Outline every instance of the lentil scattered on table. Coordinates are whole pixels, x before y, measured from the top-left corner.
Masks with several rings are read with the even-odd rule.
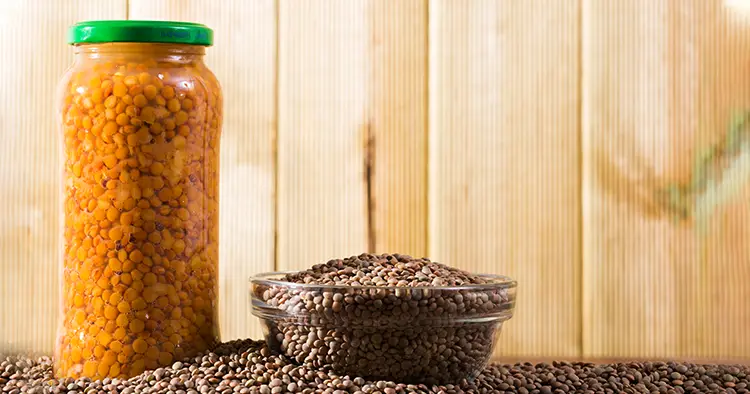
[[[490,365],[472,382],[463,381],[455,385],[438,386],[414,385],[390,381],[368,381],[360,377],[342,376],[307,365],[296,365],[283,356],[273,355],[262,341],[243,340],[222,344],[208,354],[176,362],[172,366],[148,371],[127,380],[116,379],[92,380],[86,378],[54,380],[51,358],[30,359],[16,357],[4,359],[0,364],[0,391],[8,394],[75,393],[108,393],[131,394],[137,393],[204,394],[215,393],[262,394],[294,393],[317,394],[353,394],[436,393],[455,394],[524,393],[528,394],[567,393],[716,393],[747,394],[750,383],[750,367],[738,365],[704,365],[669,362],[656,362],[600,364],[555,362],[551,364]]]

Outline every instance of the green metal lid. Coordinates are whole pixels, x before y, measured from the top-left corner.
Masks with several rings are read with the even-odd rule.
[[[92,21],[80,22],[69,27],[67,39],[68,44],[79,44],[117,42],[138,42],[186,44],[208,46],[213,45],[213,31],[205,25],[195,23],[164,21],[118,20],[104,20],[102,21]]]

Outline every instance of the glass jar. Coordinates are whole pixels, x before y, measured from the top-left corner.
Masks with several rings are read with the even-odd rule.
[[[55,352],[57,377],[126,378],[205,351],[218,340],[218,218],[219,144],[222,121],[222,95],[219,83],[203,61],[206,46],[212,45],[212,31],[203,25],[169,22],[121,21],[82,22],[70,28],[69,43],[75,47],[75,61],[61,82],[59,94],[59,116],[62,150],[63,198],[61,318]]]

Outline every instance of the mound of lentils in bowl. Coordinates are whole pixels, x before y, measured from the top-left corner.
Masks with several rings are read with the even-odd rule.
[[[307,270],[286,274],[282,280],[290,282],[320,285],[397,287],[456,286],[486,284],[490,282],[486,277],[477,275],[436,262],[431,261],[426,258],[416,259],[407,255],[391,254],[379,255],[364,254],[343,259],[333,260],[323,264],[318,264]]]
[[[444,384],[474,378],[486,365],[493,351],[502,323],[512,316],[515,296],[515,282],[503,277],[475,275],[423,258],[417,259],[404,255],[380,255],[364,254],[316,265],[307,270],[280,275],[274,280],[255,279],[253,283],[254,313],[261,318],[269,346],[299,363],[308,363],[320,368],[329,368],[335,372],[373,379],[391,379],[411,383]]]

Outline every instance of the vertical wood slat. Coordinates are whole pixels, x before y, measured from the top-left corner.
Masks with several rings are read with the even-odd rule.
[[[731,196],[711,212],[696,209],[733,184],[740,192],[747,183],[747,170],[741,179],[735,179],[741,166],[725,151],[723,163],[712,163],[724,179],[713,176],[714,185],[689,191],[697,178],[696,157],[708,147],[726,143],[727,131],[733,110],[748,108],[747,76],[748,52],[747,23],[732,23],[732,11],[723,9],[723,2],[634,1],[630,2],[584,0],[584,25],[589,30],[584,36],[584,206],[591,207],[585,212],[584,259],[584,353],[589,356],[654,357],[742,357],[750,353],[750,342],[744,338],[750,315],[742,304],[750,294],[745,283],[750,274],[746,244],[748,210],[747,195]]]
[[[248,279],[251,275],[274,270],[275,202],[275,167],[274,148],[276,117],[276,2],[272,0],[233,0],[220,2],[163,0],[130,0],[130,19],[149,19],[191,21],[205,24],[214,30],[214,46],[207,49],[206,62],[222,84],[224,99],[224,120],[221,145],[220,290],[220,321],[223,340],[242,338],[261,338],[260,324],[250,311]]]
[[[622,354],[635,356],[645,351],[660,354],[676,353],[678,349],[672,323],[675,319],[672,296],[674,284],[664,273],[671,269],[670,248],[681,243],[681,234],[664,234],[668,229],[668,222],[648,219],[648,215],[656,215],[656,207],[645,204],[643,212],[636,212],[625,200],[650,202],[648,190],[632,187],[612,169],[601,163],[620,152],[640,152],[656,159],[649,171],[664,172],[668,144],[664,135],[669,123],[667,74],[668,30],[662,27],[668,18],[665,2],[601,2],[584,0],[584,26],[588,27],[584,39],[584,205],[587,209],[584,214],[584,352],[588,355]],[[623,166],[637,166],[642,163],[616,163]],[[655,248],[656,240],[663,240],[663,248]],[[609,50],[616,43],[618,51]],[[601,185],[592,181],[601,178]]]
[[[423,204],[426,198],[426,102],[424,73],[426,66],[426,2],[422,0],[391,2],[360,0],[279,1],[279,39],[278,240],[277,267],[283,270],[304,268],[331,259],[375,250],[422,254],[426,252],[426,211]]]
[[[0,3],[0,46],[5,60],[0,63],[0,105],[3,109],[0,119],[0,195],[0,326],[0,350],[14,352],[52,352],[58,315],[58,280],[61,269],[58,258],[60,211],[59,132],[56,128],[57,85],[60,78],[73,61],[73,49],[66,45],[65,33],[68,26],[80,20],[91,19],[122,19],[126,13],[126,0],[102,2],[91,0],[78,0],[66,2],[29,2],[21,0],[11,0]]]
[[[746,303],[750,298],[750,249],[747,244],[750,237],[750,167],[748,163],[748,126],[743,129],[743,145],[740,156],[734,155],[730,161],[719,166],[729,168],[723,172],[724,178],[715,189],[735,191],[712,212],[700,215],[706,218],[704,231],[700,222],[696,225],[701,268],[703,293],[697,295],[689,285],[682,290],[691,296],[704,297],[702,316],[693,314],[688,302],[682,301],[683,314],[699,320],[705,327],[693,335],[702,337],[703,342],[696,342],[687,337],[683,344],[682,353],[688,355],[696,354],[705,357],[747,357],[750,353],[750,338],[747,334],[750,323],[750,309]],[[727,142],[727,131],[736,115],[750,113],[750,9],[747,2],[702,2],[694,0],[692,6],[704,27],[698,36],[699,48],[697,59],[701,72],[698,98],[701,118],[697,120],[701,137],[696,146],[702,149]],[[708,192],[697,197],[699,202],[712,200]],[[702,345],[700,349],[694,347],[695,344]]]
[[[581,312],[579,290],[581,285],[579,144],[579,1],[553,1],[437,0],[430,3],[430,151],[430,255],[437,260],[472,271],[505,274],[519,280],[517,315],[506,324],[497,349],[498,355],[517,355],[575,356],[579,353]]]
[[[370,212],[373,221],[371,225],[372,239],[371,251],[381,253],[401,253],[420,257],[427,256],[428,231],[427,190],[427,116],[428,94],[427,87],[428,55],[428,0],[389,1],[371,0],[368,10],[370,31],[368,62],[370,71],[367,78],[369,93],[371,151],[373,166]]]

